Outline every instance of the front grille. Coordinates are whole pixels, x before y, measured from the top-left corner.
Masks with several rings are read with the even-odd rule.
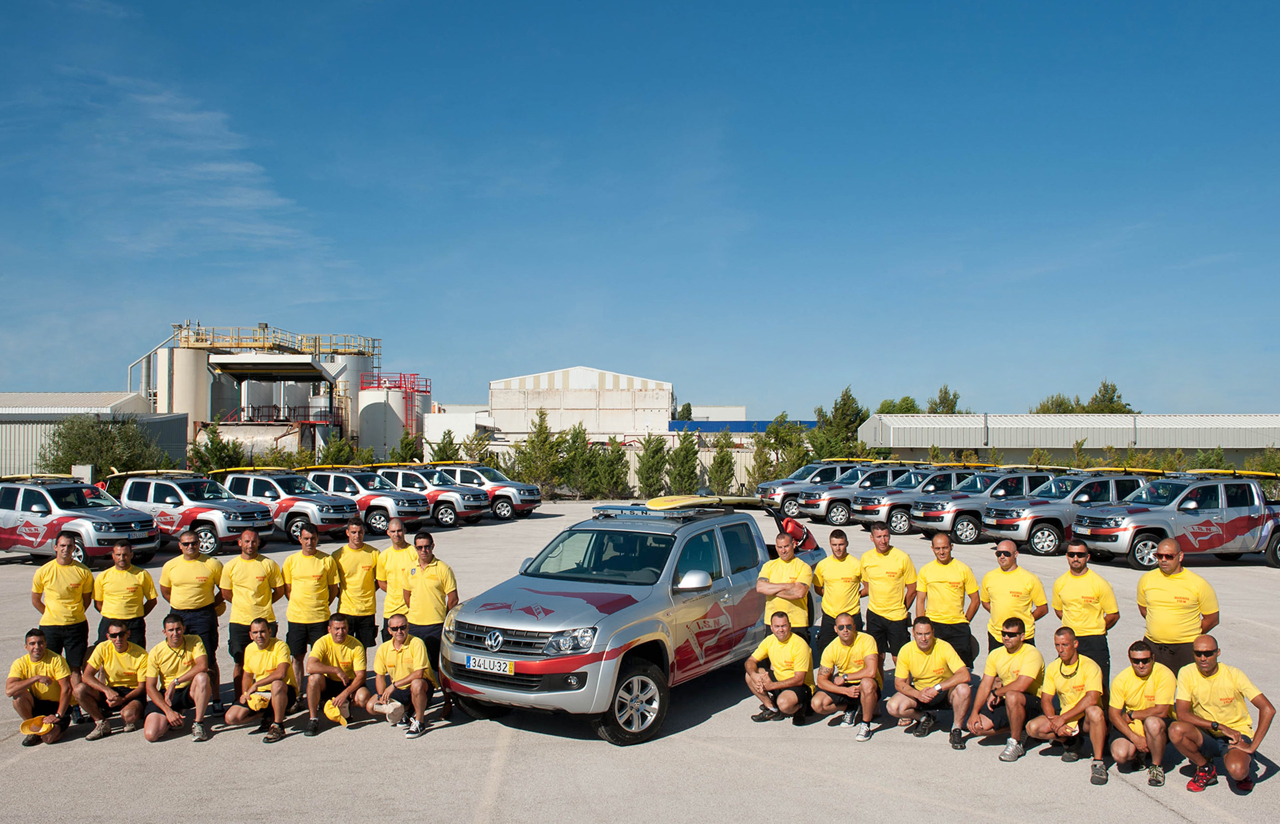
[[[1105,518],[1091,517],[1082,515],[1077,518],[1076,523],[1081,526],[1088,527],[1108,527],[1109,518]]]
[[[930,512],[942,511],[946,507],[946,503],[936,502],[920,502],[915,507],[921,511]]]
[[[761,486],[756,488],[756,496],[763,496],[767,494],[769,490],[765,487]]]
[[[542,685],[543,676],[539,675],[520,674],[508,675],[498,673],[482,672],[458,667],[452,663],[442,660],[442,665],[447,676],[451,679],[464,683],[469,683],[509,690],[531,692],[538,691]]]
[[[939,515],[923,515],[921,516],[911,516],[918,520],[928,522],[941,522],[944,518]]]
[[[854,504],[861,506],[870,506],[878,504],[878,499],[874,497],[859,496],[854,499]]]
[[[989,518],[999,518],[1006,519],[1014,516],[1009,511],[997,510],[988,507],[985,511],[985,516]]]
[[[552,633],[548,632],[535,632],[486,626],[457,621],[454,628],[454,646],[486,653],[500,653],[508,655],[541,656]],[[490,650],[485,644],[485,638],[495,628],[503,635],[503,642],[499,650]]]

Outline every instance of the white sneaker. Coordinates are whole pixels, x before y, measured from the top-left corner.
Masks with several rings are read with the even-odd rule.
[[[420,737],[428,731],[425,726],[420,725],[415,717],[410,723],[405,733],[405,738],[414,739]]]
[[[871,735],[870,724],[866,722],[863,722],[858,724],[856,728],[855,741],[860,742],[865,742],[870,740]]]
[[[846,727],[854,726],[856,711],[850,710],[843,713],[840,725]]]
[[[1024,755],[1025,751],[1022,745],[1016,739],[1008,738],[1006,746],[998,758],[1004,762],[1014,762]]]

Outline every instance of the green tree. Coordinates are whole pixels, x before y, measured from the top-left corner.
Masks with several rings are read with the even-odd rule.
[[[829,415],[821,405],[814,410],[817,426],[808,433],[808,440],[815,457],[820,459],[842,457],[859,457],[865,454],[866,447],[858,438],[857,430],[869,417],[869,411],[860,405],[847,386],[833,404]]]
[[[528,436],[514,448],[517,479],[538,486],[544,497],[549,497],[561,482],[564,445],[564,437],[551,433],[544,408],[539,408]]]
[[[1093,459],[1088,456],[1085,452],[1085,444],[1087,439],[1082,439],[1073,443],[1071,458],[1066,463],[1067,466],[1081,469],[1096,465]]]
[[[685,402],[679,409],[676,420],[683,421],[693,421],[692,407],[691,403]]]
[[[726,495],[731,491],[735,477],[735,468],[733,452],[734,440],[727,427],[716,435],[712,443],[715,450],[708,473],[708,484],[715,495]]]
[[[590,497],[593,493],[596,479],[596,453],[589,440],[583,424],[579,423],[565,433],[563,443],[562,481],[576,498]]]
[[[484,463],[488,462],[491,454],[490,447],[492,440],[492,434],[487,430],[477,429],[462,441],[461,450],[468,460]]]
[[[316,459],[317,465],[348,465],[354,463],[356,450],[350,441],[342,437],[335,437],[329,439],[321,449]]]
[[[1250,471],[1280,473],[1280,451],[1273,444],[1260,452],[1244,460],[1244,469]],[[1268,500],[1274,500],[1280,497],[1280,480],[1273,480],[1259,479]]]
[[[940,448],[935,445],[930,445],[928,455],[928,462],[934,464],[946,462],[946,460]]]
[[[315,463],[315,454],[312,450],[301,448],[295,451],[284,450],[276,445],[264,452],[255,454],[251,457],[254,467],[279,467],[290,469]]]
[[[140,426],[136,418],[127,416],[104,420],[88,415],[75,415],[59,421],[53,428],[48,439],[39,450],[36,466],[38,472],[68,474],[73,465],[94,465],[95,477],[100,478],[110,473],[160,468],[174,468],[174,462],[149,433]]]
[[[206,473],[216,470],[244,466],[247,462],[242,443],[232,440],[225,440],[221,437],[217,422],[212,422],[204,431],[206,438],[205,444],[199,443],[198,437],[192,440],[188,449],[188,466],[197,472]]]
[[[935,397],[930,399],[927,403],[927,414],[954,414],[969,413],[968,409],[962,410],[958,408],[960,393],[950,390],[948,384],[943,384]]]
[[[1078,413],[1084,411],[1078,395],[1071,399],[1059,392],[1043,399],[1035,406],[1029,409],[1030,414],[1065,414]]]
[[[456,461],[462,459],[461,450],[451,429],[446,429],[441,435],[440,441],[432,445],[432,461]]]
[[[679,437],[678,443],[670,454],[668,464],[668,485],[672,494],[687,495],[696,493],[699,486],[700,466],[699,467],[697,436],[692,432],[682,432]]]
[[[1045,466],[1052,465],[1054,460],[1052,454],[1046,450],[1040,447],[1035,447],[1028,457],[1027,463],[1036,466]]]
[[[1133,409],[1128,403],[1124,402],[1116,384],[1109,382],[1104,378],[1098,389],[1083,408],[1083,412],[1099,414],[1140,414],[1137,410]]]
[[[422,438],[408,429],[404,429],[401,434],[398,445],[388,451],[388,461],[407,463],[423,460]]]
[[[752,464],[748,472],[748,485],[750,493],[754,494],[755,489],[763,482],[775,479],[776,475],[776,463],[773,458],[769,445],[763,433],[757,433],[754,437],[754,444]]]
[[[1223,450],[1221,446],[1206,451],[1198,450],[1189,463],[1191,469],[1235,469],[1234,464],[1226,460]]]
[[[919,414],[923,412],[917,401],[912,396],[904,396],[896,401],[892,399],[887,399],[882,401],[877,409],[877,414]]]
[[[359,466],[366,466],[376,462],[376,456],[372,447],[362,447],[355,449],[352,461],[353,464]]]
[[[640,495],[647,499],[662,495],[664,488],[664,476],[667,463],[667,454],[665,440],[655,433],[649,433],[642,442],[637,468],[637,477]]]
[[[632,497],[633,493],[628,481],[629,473],[629,466],[626,449],[616,438],[610,438],[607,449],[599,456],[595,464],[594,494],[613,500],[620,500]]]

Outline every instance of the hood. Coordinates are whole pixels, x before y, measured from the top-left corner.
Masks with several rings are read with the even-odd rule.
[[[806,481],[800,481],[794,480],[783,479],[779,480],[767,481],[758,485],[758,489],[763,489],[770,490],[784,487],[801,486],[809,486]]]
[[[123,523],[132,523],[138,521],[150,521],[152,516],[139,511],[123,507],[108,507],[94,510],[68,510],[67,513],[86,520],[96,522]]]
[[[350,498],[324,493],[309,493],[297,495],[286,496],[310,501],[320,505],[336,506],[345,507],[349,506],[353,503]]]
[[[819,484],[817,485],[804,485],[795,490],[788,490],[795,492],[802,497],[807,495],[818,496],[825,492],[846,488],[840,484]]]
[[[530,631],[549,632],[595,626],[605,618],[643,602],[651,596],[655,588],[648,586],[629,586],[569,581],[519,575],[463,603],[457,615],[458,620],[495,627]]]
[[[987,497],[981,493],[970,494],[966,493],[938,493],[936,494],[923,495],[916,499],[916,503],[924,503],[928,502],[937,503],[948,503],[952,501],[968,499],[972,497]],[[1007,499],[998,499],[1002,503]]]
[[[1153,507],[1145,505],[1133,506],[1099,505],[1100,506],[1087,507],[1090,517],[1097,517],[1101,518],[1112,517],[1120,517],[1148,512],[1154,509],[1160,509],[1163,507]]]
[[[426,496],[418,492],[403,490],[367,490],[357,497],[362,498],[368,498],[385,497],[394,500],[404,500],[414,504],[425,505],[429,502]],[[351,501],[348,497],[347,502]]]
[[[218,501],[205,501],[193,502],[192,506],[214,509],[252,515],[256,517],[271,518],[270,510],[264,504],[240,500],[220,500]]]

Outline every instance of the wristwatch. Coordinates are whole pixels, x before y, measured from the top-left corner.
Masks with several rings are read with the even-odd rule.
[[[1216,733],[1220,730],[1220,726],[1218,722],[1215,721],[1211,722],[1211,730]]]

